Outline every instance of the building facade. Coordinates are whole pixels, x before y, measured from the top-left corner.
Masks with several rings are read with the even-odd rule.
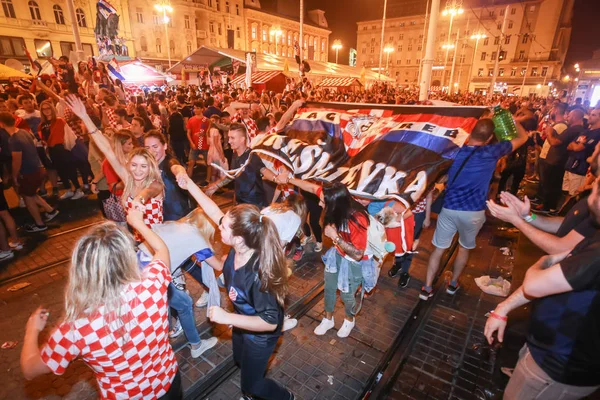
[[[530,93],[546,94],[549,89],[548,83],[558,81],[567,50],[571,32],[571,20],[574,0],[538,0],[521,2],[513,1],[504,2],[500,5],[481,6],[476,0],[464,2],[464,12],[454,17],[450,28],[450,17],[440,14],[435,41],[434,66],[431,86],[473,91],[487,91],[491,83],[496,59],[499,58],[499,66],[495,89],[511,93],[526,95]],[[384,45],[389,51],[383,55],[382,68],[401,85],[417,85],[420,74],[421,62],[425,54],[427,27],[426,14],[386,19]],[[358,56],[358,65],[378,70],[382,22],[378,20],[358,22],[357,38]],[[507,9],[506,24],[502,35],[502,27]],[[471,38],[479,34],[481,39]]]
[[[330,30],[328,29],[324,11],[320,10],[310,10],[304,22],[303,33],[304,37],[302,41],[299,40],[299,29],[300,25],[298,20],[261,10],[259,0],[246,0],[245,21],[246,50],[289,57],[294,57],[294,42],[303,43],[304,49],[304,58],[310,60],[327,61],[328,55]]]
[[[71,17],[67,7],[66,0],[0,0],[0,63],[17,66],[21,63],[27,72],[30,67],[24,48],[28,50],[33,58],[37,58],[42,62],[50,57],[69,56],[71,51],[75,49]],[[73,0],[76,16],[84,53],[88,55],[98,55],[98,49],[94,32],[96,17],[96,0]],[[110,0],[120,16],[119,25],[119,36],[123,38],[129,49],[133,48],[132,36],[126,0]]]

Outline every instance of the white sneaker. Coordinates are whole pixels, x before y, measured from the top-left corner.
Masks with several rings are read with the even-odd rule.
[[[22,250],[24,246],[23,242],[16,241],[14,242],[10,240],[9,241],[9,246],[10,246],[12,250],[16,250],[17,251]]]
[[[317,335],[323,335],[329,330],[334,327],[334,317],[330,318],[332,319],[323,318],[323,319],[319,325],[314,329],[314,333]]]
[[[212,348],[218,343],[218,339],[215,337],[211,337],[211,338],[203,340],[201,342],[199,347],[195,349],[190,345],[191,353],[192,358],[196,358],[200,356],[206,351]]]
[[[86,196],[84,192],[80,189],[78,189],[71,198],[71,200],[77,200],[82,198]]]
[[[5,261],[13,258],[14,256],[14,254],[12,250],[9,250],[5,251],[0,251],[0,261]]]
[[[351,332],[355,325],[354,321],[351,322],[345,319],[344,318],[344,322],[341,328],[337,331],[337,336],[341,338],[345,338],[349,336]]]
[[[304,246],[308,243],[314,240],[312,235],[309,236],[304,236],[304,237],[301,241],[301,245]]]
[[[201,308],[207,306],[208,302],[208,292],[206,291],[204,291],[200,297],[198,299],[195,304],[196,307]]]
[[[316,242],[314,248],[314,252],[321,252],[322,250],[322,243],[320,242]]]
[[[294,318],[290,318],[287,314],[284,318],[282,330],[284,332],[292,329],[296,327],[298,323],[298,320]]]
[[[172,327],[172,328],[169,332],[169,338],[173,339],[179,336],[183,333],[183,328],[178,318],[175,322]]]
[[[70,190],[69,190],[66,192],[61,196],[60,196],[59,200],[64,200],[72,198],[74,196],[74,192]]]
[[[19,208],[26,208],[26,205],[23,198],[21,196],[19,199]]]

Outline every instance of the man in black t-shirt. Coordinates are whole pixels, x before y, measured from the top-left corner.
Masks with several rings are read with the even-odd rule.
[[[228,139],[231,148],[234,152],[231,165],[231,169],[237,169],[245,165],[241,172],[235,177],[235,188],[236,202],[239,204],[253,204],[260,208],[264,208],[267,204],[262,180],[263,178],[270,181],[275,182],[275,174],[266,168],[261,159],[255,154],[251,154],[251,149],[249,146],[249,139],[245,125],[237,123],[233,123],[229,128]],[[205,191],[207,195],[211,196],[217,190],[227,185],[232,179],[224,177],[208,186]]]
[[[170,144],[178,160],[182,164],[187,164],[188,142],[186,129],[183,116],[175,103],[171,103],[169,107],[170,114],[168,118],[168,129]]]
[[[595,392],[600,386],[600,234],[597,230],[595,235],[580,242],[573,250],[551,256],[545,256],[528,269],[522,286],[492,311],[487,321],[484,333],[490,344],[494,340],[493,335],[496,331],[498,340],[502,342],[509,312],[531,301],[532,309],[526,345],[521,350],[519,360],[504,393],[504,399],[556,399],[561,398],[576,399],[585,397]],[[600,226],[600,179],[596,179],[587,201],[592,221],[596,226]]]

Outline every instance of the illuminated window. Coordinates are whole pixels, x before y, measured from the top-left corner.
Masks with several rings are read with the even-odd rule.
[[[61,7],[57,5],[54,5],[53,7],[55,22],[58,24],[65,25],[64,15]]]

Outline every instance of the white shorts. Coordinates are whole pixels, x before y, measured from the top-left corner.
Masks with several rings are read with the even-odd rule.
[[[457,231],[459,234],[459,244],[466,249],[474,249],[476,246],[476,238],[481,228],[486,221],[485,210],[477,211],[461,211],[442,208],[442,210],[438,215],[436,228],[433,236],[432,243],[435,247],[443,249],[449,248]]]
[[[577,189],[584,183],[585,179],[585,175],[579,175],[565,170],[562,186],[562,190],[568,192],[572,197],[576,193]]]

